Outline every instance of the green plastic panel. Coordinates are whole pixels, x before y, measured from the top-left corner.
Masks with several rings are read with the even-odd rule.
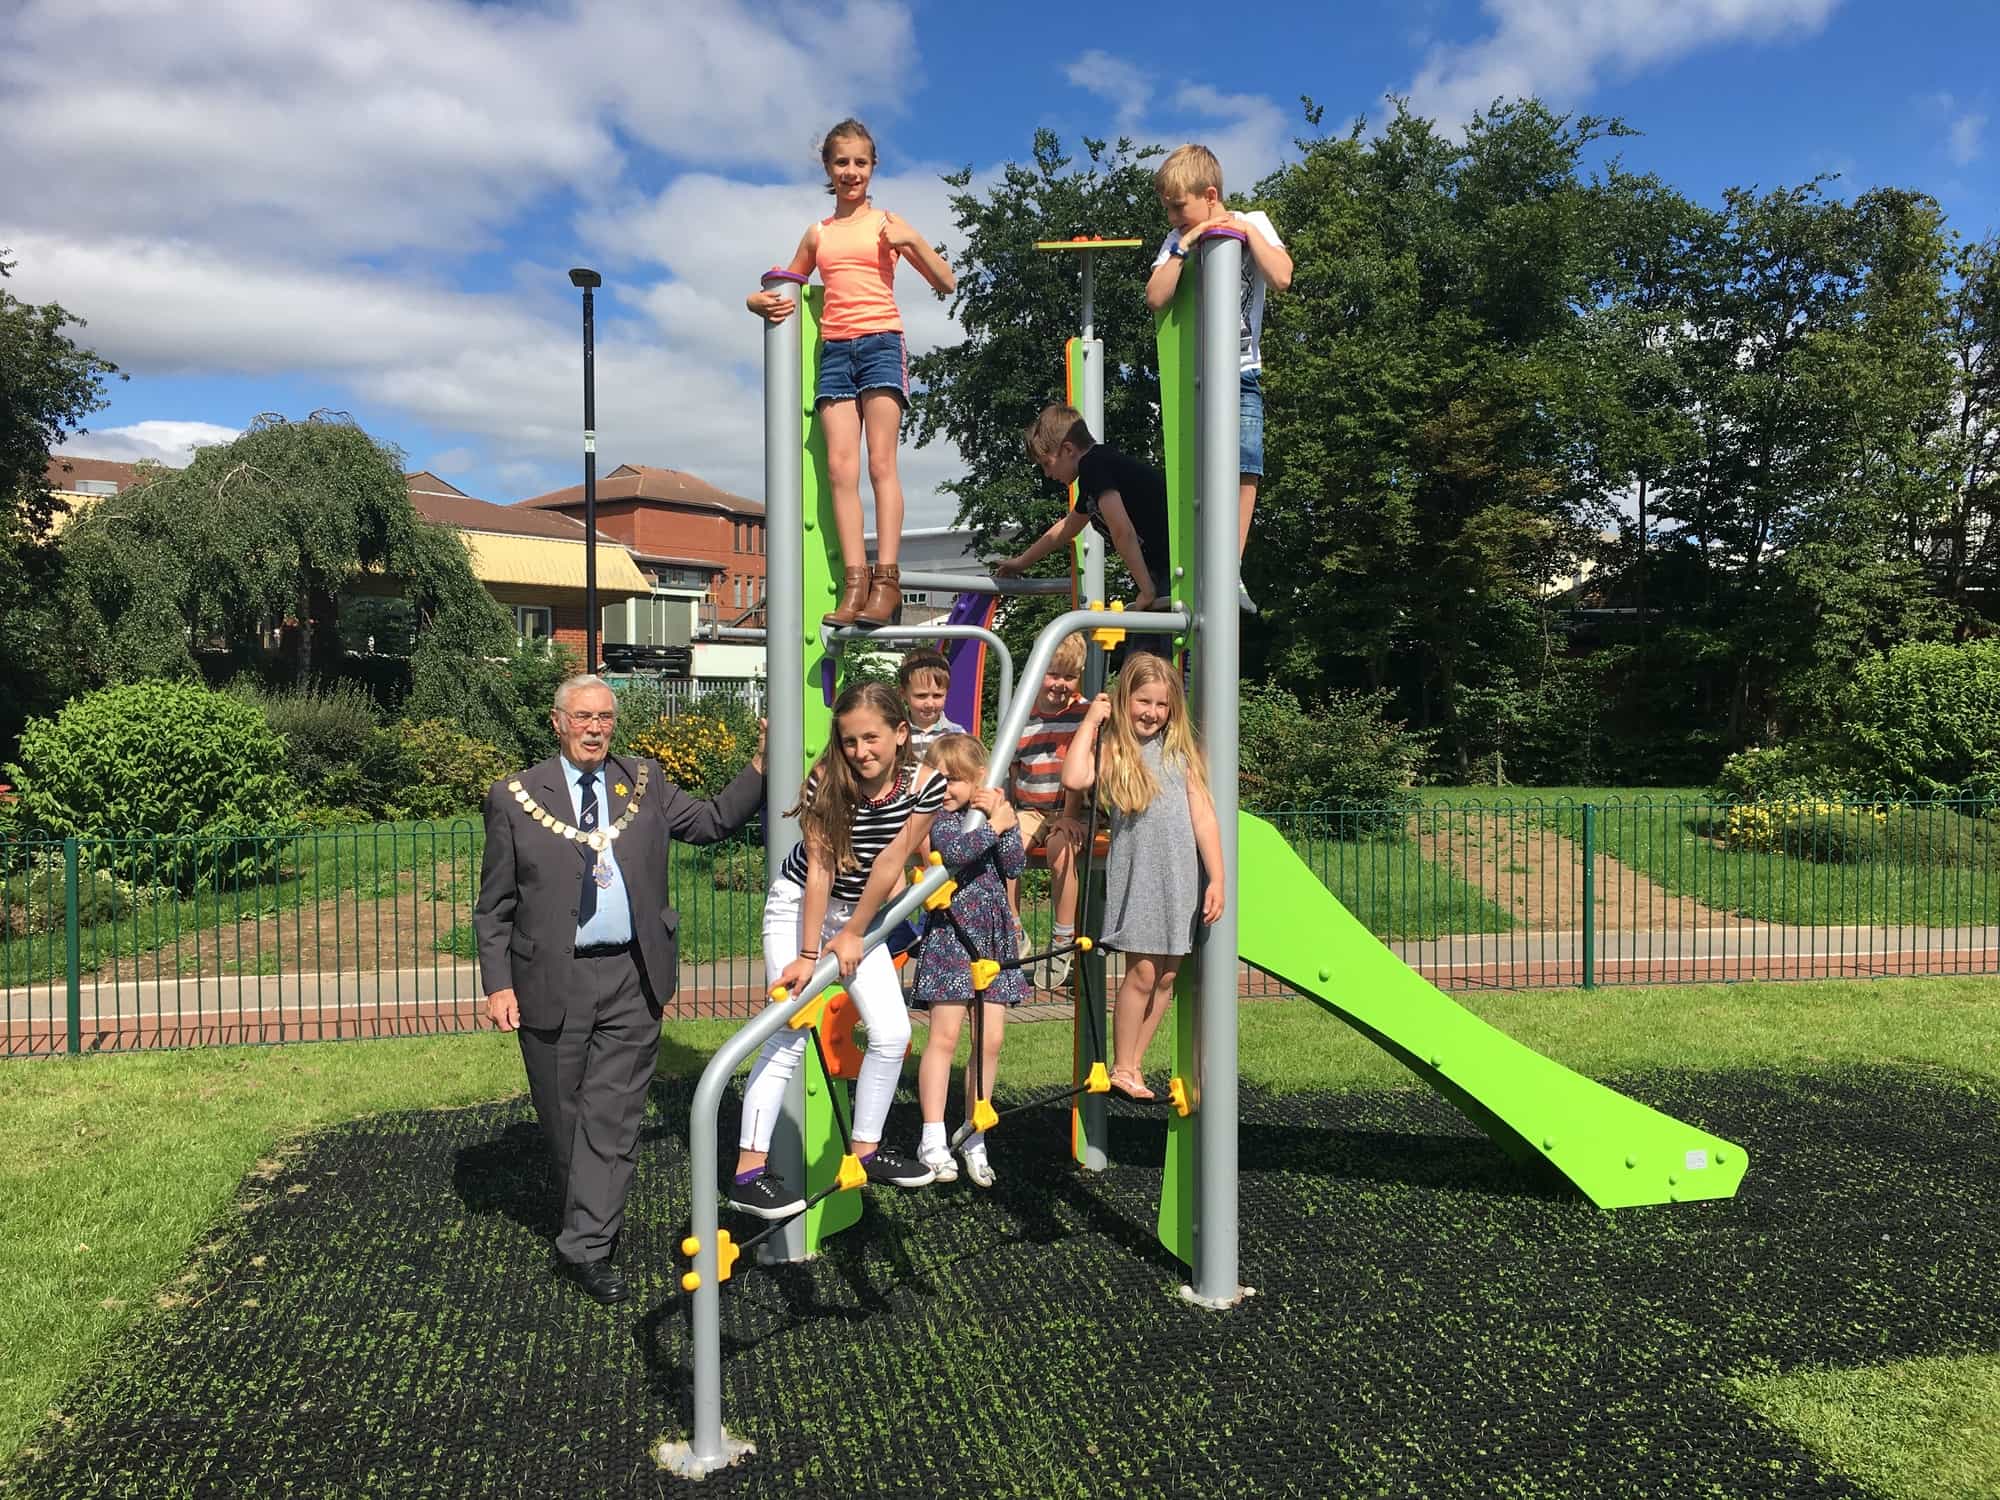
[[[1196,496],[1198,415],[1196,377],[1199,365],[1199,277],[1183,274],[1175,299],[1155,315],[1161,394],[1163,467],[1167,483],[1171,561],[1174,571],[1169,596],[1195,616],[1199,598]],[[1165,1248],[1185,1264],[1192,1266],[1199,1118],[1198,1110],[1184,1119],[1170,1111],[1157,1235]],[[1192,961],[1179,972],[1173,1010],[1173,1072],[1198,1100],[1200,1074],[1198,972]]]
[[[1308,997],[1403,1061],[1518,1161],[1566,1180],[1602,1209],[1728,1198],[1736,1193],[1748,1164],[1743,1147],[1628,1098],[1530,1049],[1459,1006],[1389,950],[1342,906],[1273,826],[1246,813],[1239,817],[1239,942],[1242,959]]]
[[[831,712],[824,685],[831,665],[819,631],[820,616],[836,603],[840,567],[824,441],[815,413],[822,287],[802,287],[799,304],[803,414],[802,510],[806,534],[803,548],[805,685],[801,707],[806,770],[827,745],[831,732]],[[808,1044],[815,1056],[806,1061],[804,1137],[807,1197],[831,1186],[847,1148],[828,1089],[841,1089],[843,1107],[851,1103],[846,1082],[828,1078],[817,1058],[817,1045]],[[862,1214],[860,1191],[835,1193],[806,1211],[805,1246],[807,1254],[817,1253],[826,1237],[856,1224]],[[766,815],[781,815],[785,809],[773,808]]]

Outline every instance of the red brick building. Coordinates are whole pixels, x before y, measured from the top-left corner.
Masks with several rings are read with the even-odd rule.
[[[649,466],[623,465],[596,480],[596,520],[600,535],[616,538],[632,551],[642,567],[694,564],[718,569],[708,592],[707,606],[722,623],[762,624],[765,587],[765,510],[761,503],[721,490],[686,472]],[[559,513],[580,520],[585,502],[581,484],[518,502],[510,508]]]

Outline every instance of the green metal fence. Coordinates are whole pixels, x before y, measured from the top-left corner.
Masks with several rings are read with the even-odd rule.
[[[2000,820],[1993,802],[1937,802],[1890,808],[1833,804],[1733,804],[1674,798],[1437,802],[1418,808],[1294,808],[1267,814],[1354,915],[1443,988],[1504,988],[1757,979],[2000,972]],[[483,835],[478,823],[390,824],[238,839],[0,837],[0,1051],[11,1056],[225,1042],[266,1042],[472,1030],[483,1024],[471,922]],[[676,846],[667,884],[684,920],[676,1016],[746,1017],[762,1002],[759,939],[766,870],[753,835],[708,848]],[[1049,931],[1045,875],[1025,882],[1024,919],[1037,938]],[[1245,967],[1243,995],[1285,995],[1278,982]]]

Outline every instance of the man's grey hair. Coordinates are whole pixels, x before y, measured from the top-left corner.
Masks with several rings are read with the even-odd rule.
[[[615,700],[615,690],[602,678],[594,674],[574,674],[563,680],[556,688],[553,701],[554,708],[559,711],[566,711],[568,702],[576,692],[593,687],[601,687],[613,692]]]

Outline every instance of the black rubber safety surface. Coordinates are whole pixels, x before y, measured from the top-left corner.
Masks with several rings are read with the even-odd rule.
[[[1068,1116],[1057,1108],[1020,1115],[994,1134],[995,1190],[959,1184],[873,1199],[862,1223],[810,1266],[743,1269],[725,1289],[725,1423],[759,1452],[699,1486],[654,1471],[651,1444],[687,1432],[686,1323],[675,1247],[685,1224],[687,1085],[658,1084],[620,1261],[635,1277],[637,1300],[606,1311],[548,1275],[549,1191],[527,1103],[387,1116],[309,1137],[266,1179],[252,1180],[187,1286],[192,1305],[152,1316],[111,1351],[10,1475],[6,1493],[42,1496],[1136,1495],[1655,1496],[1864,1495],[1729,1395],[1731,1376],[1817,1364],[1854,1367],[1908,1356],[2000,1351],[2000,1102],[1948,1074],[1859,1068],[1806,1075],[1650,1073],[1614,1085],[1750,1147],[1752,1173],[1735,1202],[1606,1213],[1535,1187],[1428,1092],[1273,1097],[1245,1091],[1242,1277],[1258,1294],[1227,1315],[1189,1307],[1152,1235],[1163,1128],[1159,1118],[1114,1105],[1113,1171],[1088,1181],[1063,1165]],[[892,1139],[915,1136],[907,1098],[892,1117]]]

